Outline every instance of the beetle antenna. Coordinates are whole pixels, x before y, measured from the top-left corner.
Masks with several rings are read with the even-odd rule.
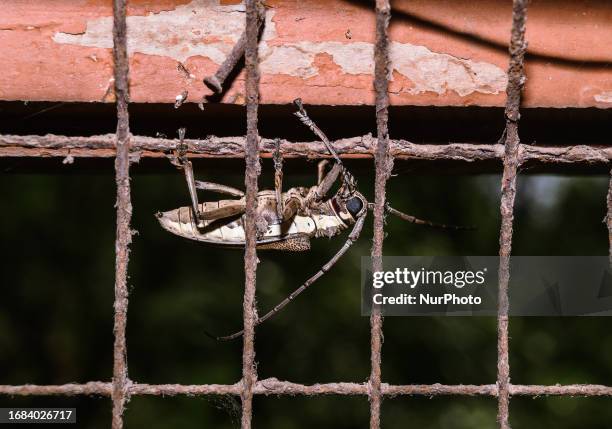
[[[342,171],[343,178],[348,187],[349,192],[353,193],[356,187],[356,183],[354,178],[344,166],[338,154],[327,137],[308,115],[304,107],[301,99],[297,98],[293,102],[298,109],[298,111],[294,113],[300,120],[303,124],[310,128],[322,141],[336,162],[343,167],[343,173]]]
[[[237,338],[243,335],[243,330],[240,331],[230,335],[224,336],[217,336],[207,331],[204,331],[204,334],[208,337],[214,340],[219,341],[229,341]]]
[[[474,230],[477,228],[473,226],[448,225],[446,224],[436,223],[428,220],[424,220],[402,212],[392,207],[387,203],[385,206],[385,211],[400,218],[401,219],[411,223],[428,226],[436,228],[458,230]],[[372,211],[374,208],[374,203],[368,203],[368,209]]]
[[[354,243],[358,239],[364,224],[367,213],[365,211],[362,216],[358,218],[347,240],[342,247],[322,268],[299,287],[293,291],[290,295],[263,316],[258,318],[255,322],[256,327],[276,314],[292,301],[332,268],[336,263],[348,250]],[[244,331],[241,330],[230,335],[224,336],[215,336],[205,332],[207,336],[220,341],[226,341],[236,339],[243,335]]]
[[[206,331],[204,331],[205,335],[214,340],[219,341],[230,341],[238,338],[242,336],[244,332],[244,330],[240,330],[240,331],[234,333],[230,335],[224,336],[217,336],[210,333]]]
[[[332,147],[331,143],[327,137],[323,132],[314,122],[308,115],[304,107],[300,98],[296,98],[293,102],[298,109],[298,111],[294,113],[300,120],[303,124],[309,127],[322,141],[334,159],[338,164],[342,164],[342,162],[334,148]]]

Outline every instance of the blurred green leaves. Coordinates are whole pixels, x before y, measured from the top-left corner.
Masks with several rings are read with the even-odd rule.
[[[115,191],[113,174],[1,175],[3,193],[0,334],[0,384],[84,382],[90,380],[110,380],[112,364],[112,307],[114,276]],[[128,354],[130,379],[151,383],[233,383],[240,379],[241,342],[216,343],[204,333],[226,334],[242,327],[243,252],[209,247],[170,235],[159,227],[153,213],[189,204],[182,176],[169,167],[166,174],[135,174],[132,178],[134,239],[129,269]],[[257,329],[256,350],[260,378],[272,377],[305,383],[340,381],[364,382],[369,374],[369,319],[360,316],[359,271],[360,257],[370,253],[372,231],[369,221],[360,240],[326,276],[278,315]],[[407,224],[393,217],[387,219],[385,255],[496,255],[498,250],[499,207],[499,176],[400,176],[391,178],[387,195],[394,208],[438,222],[478,226],[477,231],[443,231]],[[393,383],[494,383],[496,374],[496,318],[386,318],[383,354],[383,381]],[[595,177],[524,176],[519,181],[513,252],[522,255],[583,255],[607,253],[607,235],[603,223],[607,178]],[[512,318],[510,325],[511,378],[516,384],[591,383],[612,384],[612,336],[607,318]],[[495,427],[496,404],[493,398],[425,398],[399,397],[383,402],[383,427],[390,428],[410,426],[438,428]],[[257,398],[255,402],[255,425],[270,428],[333,427],[366,427],[368,416],[367,398]],[[127,405],[127,427],[236,427],[234,398],[135,398]],[[326,262],[342,244],[346,237],[313,241],[312,251],[300,254],[259,252],[258,301],[260,314],[274,306]],[[612,417],[612,410],[604,399],[512,398],[511,418],[516,427],[605,427]],[[82,427],[108,427],[110,403],[107,399],[59,398],[0,398],[0,403],[39,406],[42,402],[77,403]],[[220,175],[200,171],[199,179],[216,181],[242,188],[242,172]],[[285,186],[310,185],[315,175],[294,175],[285,171]],[[363,193],[372,199],[371,174],[357,176]],[[263,188],[272,185],[271,168],[264,162]]]

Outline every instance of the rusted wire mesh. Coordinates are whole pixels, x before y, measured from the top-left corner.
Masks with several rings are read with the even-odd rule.
[[[389,39],[387,30],[391,12],[388,0],[376,0],[375,76],[377,137],[366,136],[335,141],[334,146],[342,157],[374,157],[376,170],[375,189],[374,232],[372,255],[375,266],[380,268],[384,231],[385,186],[395,159],[451,160],[469,162],[493,160],[503,161],[501,212],[498,335],[498,374],[496,384],[482,385],[394,385],[383,383],[381,378],[382,316],[375,310],[371,318],[371,374],[368,382],[360,384],[345,382],[307,385],[273,379],[257,380],[254,343],[257,314],[255,302],[257,264],[254,211],[261,156],[270,157],[275,148],[274,140],[259,139],[257,124],[259,97],[259,82],[257,44],[261,4],[256,0],[247,0],[245,57],[246,71],[247,137],[207,138],[203,140],[186,140],[191,153],[204,157],[246,158],[245,182],[247,203],[246,222],[243,371],[242,379],[234,384],[181,385],[177,384],[152,385],[132,382],[128,377],[125,334],[128,302],[127,275],[129,248],[131,240],[131,213],[129,167],[131,161],[140,157],[160,157],[177,146],[174,140],[134,136],[129,134],[128,100],[128,62],[126,32],[126,0],[114,0],[114,70],[117,107],[117,134],[91,137],[37,136],[0,135],[0,156],[13,157],[77,156],[88,157],[115,157],[117,192],[117,215],[113,382],[90,382],[81,384],[0,386],[0,395],[100,395],[112,398],[112,428],[122,428],[125,403],[133,395],[171,396],[176,395],[237,395],[242,399],[242,428],[251,428],[253,395],[367,395],[370,401],[370,428],[379,428],[381,403],[383,396],[412,395],[444,395],[489,396],[498,398],[498,422],[500,428],[509,428],[509,397],[551,395],[576,396],[612,396],[612,387],[600,385],[515,385],[510,383],[510,367],[508,357],[508,303],[507,298],[509,275],[508,259],[511,252],[514,202],[518,167],[525,162],[572,164],[607,164],[612,158],[612,148],[583,146],[563,147],[538,147],[521,145],[518,134],[519,106],[525,78],[524,72],[526,0],[514,0],[507,93],[505,143],[486,145],[465,144],[423,145],[388,138],[388,85]],[[280,147],[284,157],[319,158],[328,156],[323,144],[282,141]],[[612,255],[612,179],[609,190],[607,223]]]

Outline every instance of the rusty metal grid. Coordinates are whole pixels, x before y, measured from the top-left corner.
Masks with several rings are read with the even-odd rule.
[[[207,138],[203,140],[186,140],[193,154],[204,157],[246,158],[245,180],[247,204],[246,222],[245,287],[243,310],[244,338],[241,381],[230,385],[209,384],[199,385],[164,384],[154,385],[133,382],[128,377],[125,335],[128,303],[127,268],[132,231],[130,227],[131,213],[129,163],[138,157],[160,157],[177,146],[175,140],[130,135],[128,110],[129,96],[128,81],[129,71],[126,34],[126,0],[113,0],[114,75],[117,111],[117,129],[114,135],[87,137],[0,135],[0,156],[15,157],[75,156],[80,157],[114,157],[117,189],[117,213],[114,336],[114,364],[112,381],[57,385],[0,385],[0,395],[97,395],[110,397],[112,401],[112,429],[122,429],[125,404],[132,395],[172,396],[177,395],[239,395],[242,403],[242,428],[251,428],[253,395],[366,395],[370,402],[370,428],[379,428],[381,403],[384,396],[413,395],[435,396],[439,395],[496,397],[498,402],[498,426],[503,429],[509,428],[509,401],[511,396],[612,396],[612,386],[589,384],[557,385],[519,385],[510,383],[510,368],[508,356],[508,305],[509,257],[511,253],[514,202],[518,167],[526,162],[568,164],[608,164],[612,157],[612,148],[584,146],[558,147],[534,147],[521,144],[518,136],[519,108],[525,78],[524,65],[527,0],[513,0],[513,6],[506,108],[505,144],[481,145],[469,144],[422,145],[388,138],[388,81],[389,45],[388,28],[391,12],[389,0],[376,0],[375,78],[377,139],[369,135],[335,141],[334,146],[342,157],[375,158],[374,238],[371,254],[375,265],[381,262],[384,234],[385,187],[395,159],[450,160],[469,162],[503,160],[501,209],[498,330],[498,373],[496,383],[485,385],[392,385],[381,381],[382,315],[375,309],[371,317],[371,375],[366,383],[345,382],[305,385],[273,378],[258,380],[255,361],[255,331],[257,312],[255,303],[257,258],[255,245],[254,204],[260,167],[260,157],[271,157],[275,142],[258,137],[259,76],[257,46],[259,0],[247,0],[245,61],[246,73],[247,137]],[[281,141],[281,150],[285,157],[318,158],[328,156],[322,144]],[[612,259],[612,179],[607,198],[607,223]]]

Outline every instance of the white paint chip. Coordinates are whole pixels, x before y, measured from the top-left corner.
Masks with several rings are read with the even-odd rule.
[[[193,0],[190,4],[179,6],[171,11],[164,11],[143,16],[131,16],[127,17],[128,31],[128,50],[130,54],[138,53],[169,57],[182,62],[193,56],[200,56],[208,58],[217,64],[221,64],[241,34],[245,23],[245,5],[220,5],[218,0]],[[475,92],[487,94],[496,94],[505,91],[507,76],[502,69],[493,64],[458,58],[451,55],[433,52],[425,47],[406,43],[391,42],[391,69],[409,79],[414,84],[402,91],[414,94],[433,92],[441,95],[449,91],[465,96]],[[269,45],[277,36],[273,20],[274,10],[267,10],[264,33],[260,45],[261,71],[266,74],[284,74],[307,79],[318,75],[319,71],[315,64],[315,56],[328,53],[345,74],[357,75],[361,74],[374,75],[373,44],[362,42],[304,42],[279,45]],[[58,43],[104,48],[112,48],[112,17],[89,20],[84,34],[55,33],[53,40]]]
[[[600,93],[594,96],[595,101],[603,103],[612,103],[612,91],[608,91]]]

